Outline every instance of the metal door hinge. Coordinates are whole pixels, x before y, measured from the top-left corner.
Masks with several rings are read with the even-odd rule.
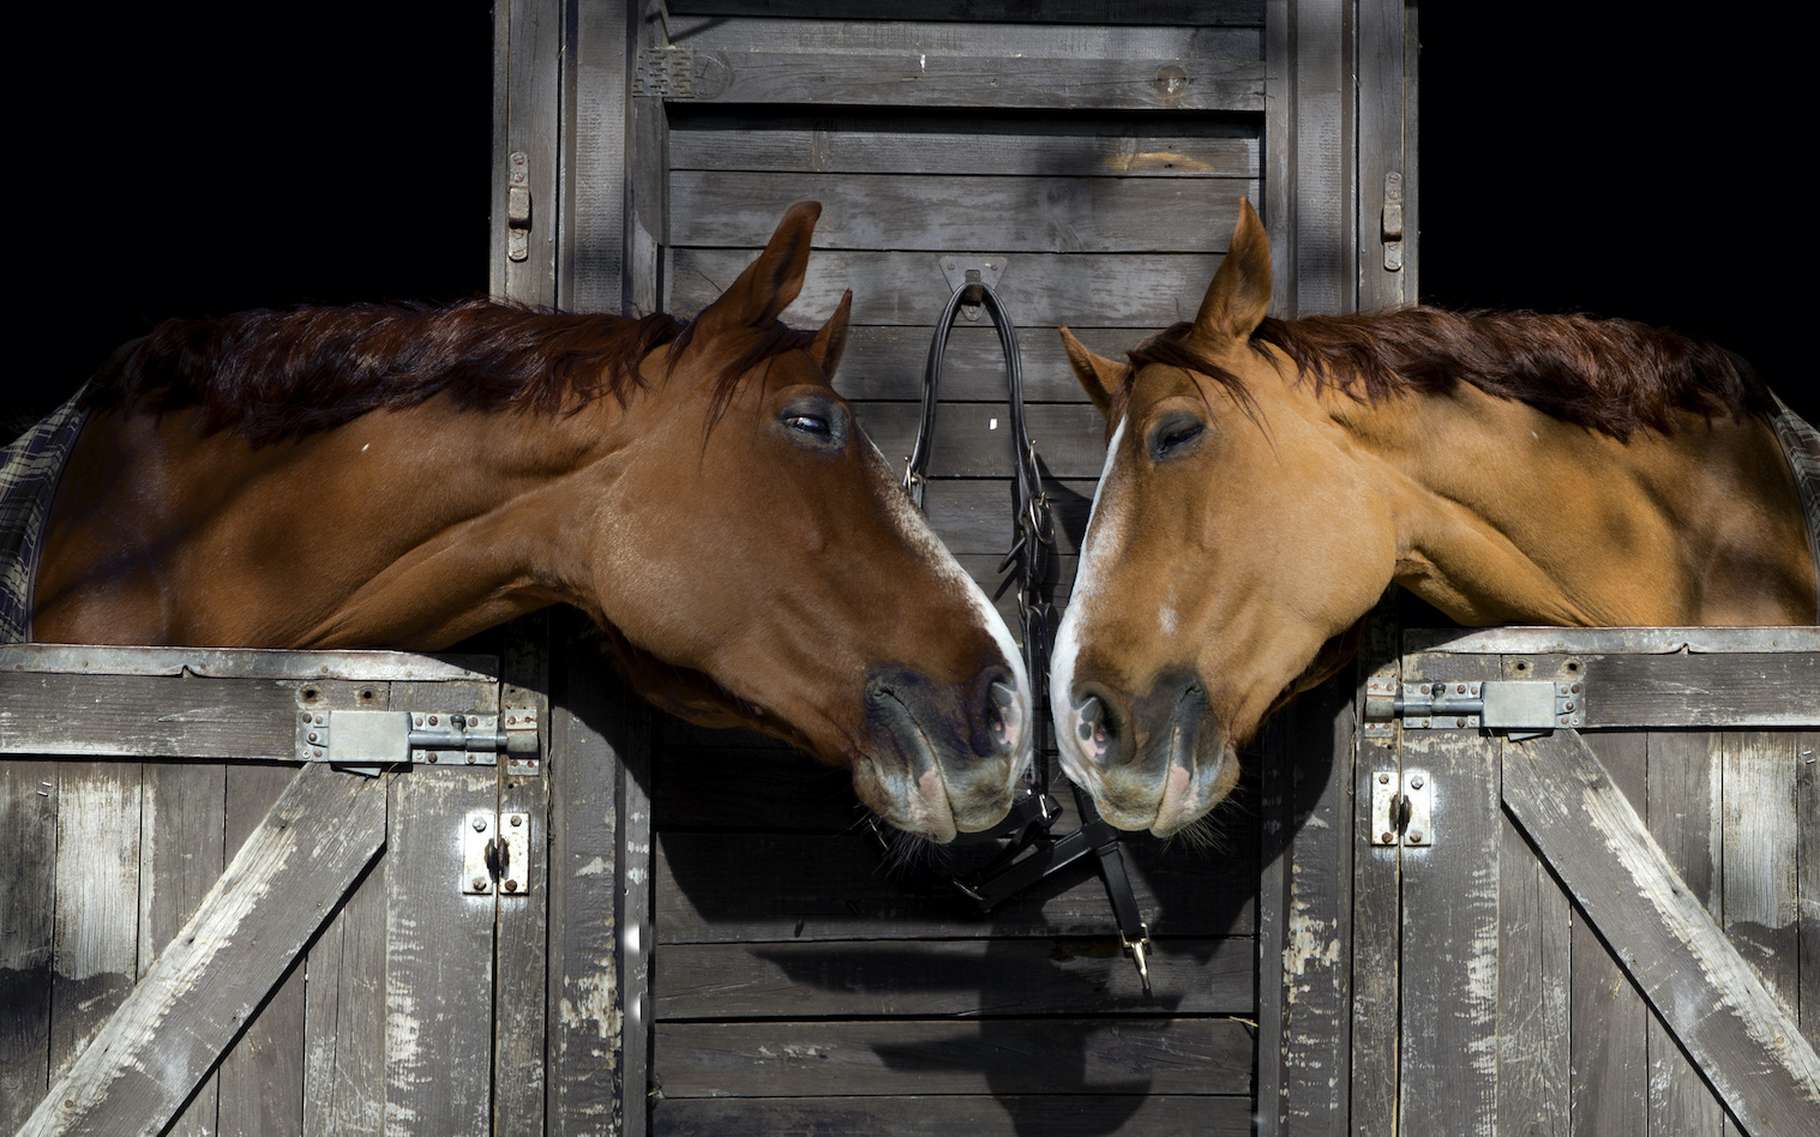
[[[462,824],[463,870],[460,888],[464,895],[524,896],[529,890],[531,816],[527,813],[517,812],[495,815],[492,810],[474,810],[469,813]]]
[[[522,262],[528,259],[529,239],[532,222],[532,202],[529,183],[528,155],[522,151],[512,152],[509,158],[507,217],[508,259],[513,262]]]
[[[1432,779],[1425,770],[1408,769],[1400,772],[1393,770],[1380,771],[1372,777],[1370,844],[1383,847],[1404,846],[1426,847],[1434,844]]]
[[[1578,680],[1515,680],[1396,682],[1374,680],[1368,682],[1365,712],[1368,734],[1372,725],[1399,722],[1404,729],[1465,729],[1543,733],[1558,729],[1584,725],[1584,684]]]
[[[1390,171],[1385,174],[1381,226],[1381,238],[1384,246],[1383,266],[1386,271],[1396,272],[1402,270],[1404,257],[1404,213],[1403,174],[1398,171]]]
[[[656,97],[674,100],[694,98],[694,50],[687,47],[659,46],[641,48],[637,51],[631,91],[634,96]]]
[[[495,766],[498,754],[536,758],[538,751],[536,711],[522,709],[509,712],[503,727],[499,713],[454,713],[419,711],[339,710],[301,712],[297,729],[297,757],[303,761],[322,762],[368,775],[376,775],[382,768],[401,765]]]

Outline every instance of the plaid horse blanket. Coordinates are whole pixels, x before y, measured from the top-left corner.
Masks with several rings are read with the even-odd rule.
[[[1820,432],[1792,412],[1780,399],[1776,398],[1777,412],[1772,421],[1777,436],[1794,476],[1805,520],[1810,552],[1816,571],[1820,573]],[[1820,624],[1820,595],[1816,596],[1816,622]]]
[[[79,406],[80,392],[0,452],[0,644],[27,642],[31,636],[32,593],[45,527],[61,473],[84,423],[85,413]]]

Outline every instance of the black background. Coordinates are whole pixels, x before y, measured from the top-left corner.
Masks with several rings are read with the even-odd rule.
[[[118,343],[163,318],[271,305],[374,299],[442,300],[485,292],[491,138],[491,16],[486,3],[395,0],[362,4],[136,6],[123,15],[74,4],[37,9],[14,43],[15,168],[13,361],[3,383],[13,409],[49,408]],[[1720,7],[1683,20],[1667,6],[1590,15],[1588,4],[1454,4],[1425,7],[1420,89],[1421,281],[1425,301],[1456,306],[1522,307],[1630,316],[1716,339],[1752,357],[1787,398],[1820,419],[1820,386],[1809,363],[1810,123],[1806,37],[1799,29]]]

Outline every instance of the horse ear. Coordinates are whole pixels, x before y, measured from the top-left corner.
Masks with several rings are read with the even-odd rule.
[[[798,296],[803,285],[810,253],[812,234],[822,208],[819,202],[801,201],[790,206],[758,258],[702,313],[702,317],[737,326],[763,326],[776,319]]]
[[[1069,361],[1079,382],[1103,416],[1109,417],[1113,398],[1124,386],[1129,369],[1126,365],[1095,353],[1082,344],[1065,325],[1058,329]]]
[[[849,288],[844,294],[834,313],[818,332],[809,349],[810,354],[820,368],[824,376],[831,380],[837,369],[848,339],[848,327],[853,292]]]
[[[1256,212],[1247,199],[1241,199],[1239,216],[1228,251],[1208,290],[1194,322],[1195,332],[1210,338],[1247,339],[1268,313],[1272,287],[1272,271],[1268,236]]]

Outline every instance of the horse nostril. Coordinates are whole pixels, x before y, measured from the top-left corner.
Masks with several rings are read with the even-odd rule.
[[[1000,750],[1011,744],[1011,722],[1016,716],[1017,691],[1014,687],[1002,681],[994,680],[988,686],[988,705],[986,709],[986,718],[991,739]]]

